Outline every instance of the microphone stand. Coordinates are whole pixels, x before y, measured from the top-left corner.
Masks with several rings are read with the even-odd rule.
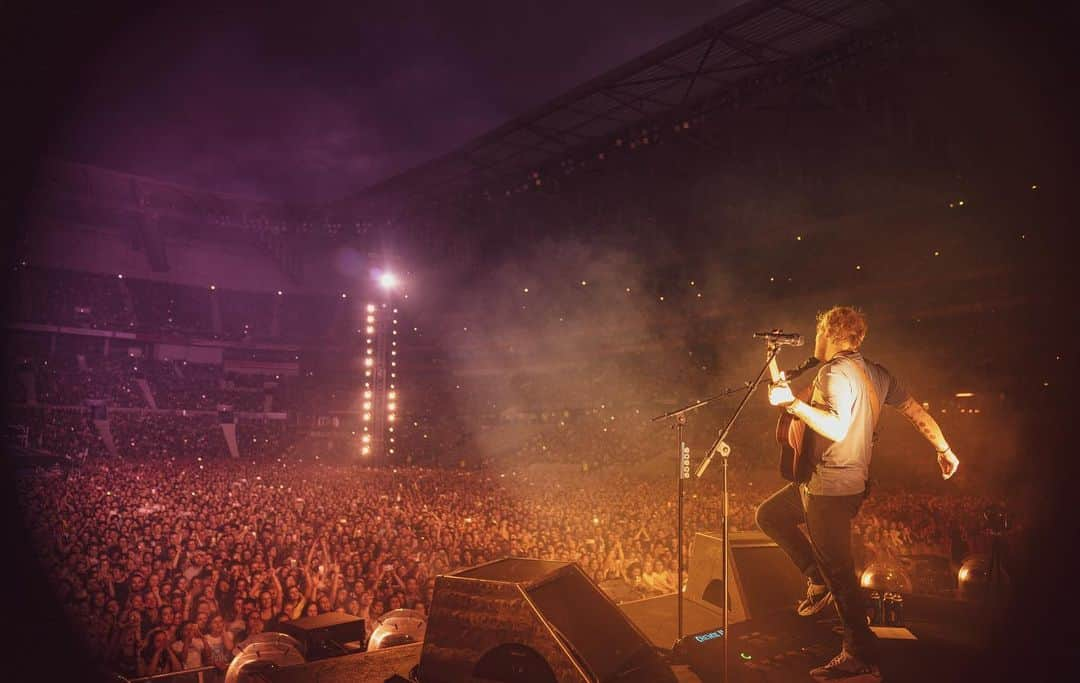
[[[741,401],[698,467],[695,474],[695,478],[701,478],[717,452],[721,454],[722,476],[722,513],[723,591],[724,595],[722,631],[723,647],[723,681],[729,681],[729,616],[730,586],[729,577],[730,573],[729,506],[728,460],[731,450],[725,440],[754,391],[762,381],[770,365],[775,360],[781,345],[769,342],[767,359],[754,381],[744,384],[748,387]]]
[[[724,674],[727,681],[728,577],[727,554],[728,501],[727,458],[731,449],[724,441],[736,419],[743,409],[754,390],[761,383],[770,363],[774,360],[779,350],[779,346],[769,343],[770,356],[755,380],[744,382],[742,386],[726,389],[720,393],[689,405],[652,418],[652,422],[674,418],[677,459],[679,470],[677,489],[677,542],[678,546],[677,563],[677,646],[683,637],[684,518],[683,510],[684,494],[684,480],[690,478],[689,451],[683,439],[683,430],[686,423],[686,414],[711,403],[745,389],[746,393],[717,440],[713,444],[696,472],[696,477],[700,478],[717,450],[721,451],[723,470],[723,489],[724,601],[723,631],[724,635]]]

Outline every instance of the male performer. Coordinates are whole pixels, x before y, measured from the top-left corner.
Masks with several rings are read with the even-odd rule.
[[[881,676],[877,666],[876,639],[867,624],[855,572],[851,544],[851,522],[864,498],[870,462],[875,421],[883,403],[899,410],[934,447],[944,480],[956,473],[959,462],[943,436],[938,424],[887,369],[862,357],[859,349],[868,329],[863,313],[851,307],[834,307],[818,316],[814,356],[823,363],[815,379],[810,404],[795,398],[786,382],[769,385],[769,403],[782,407],[807,425],[803,452],[813,458],[813,469],[807,481],[788,484],[758,506],[757,525],[778,544],[808,578],[808,591],[797,612],[805,617],[816,613],[835,600],[844,629],[843,650],[828,663],[809,672],[818,678],[841,678],[859,675]],[[799,530],[798,524],[805,522],[809,538]]]

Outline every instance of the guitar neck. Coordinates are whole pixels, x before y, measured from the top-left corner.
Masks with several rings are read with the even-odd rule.
[[[776,354],[772,354],[771,349],[769,352],[772,356],[769,362],[768,369],[772,383],[776,383],[784,379],[784,373],[779,370],[776,358]]]

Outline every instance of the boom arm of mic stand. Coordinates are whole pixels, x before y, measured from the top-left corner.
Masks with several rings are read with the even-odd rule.
[[[778,354],[779,346],[770,344],[768,357],[765,364],[759,372],[755,380],[749,383],[747,391],[729,420],[707,452],[706,456],[702,461],[696,471],[695,477],[699,478],[703,475],[717,451],[723,447],[730,451],[725,441],[732,427],[753,393],[762,380],[770,365]]]

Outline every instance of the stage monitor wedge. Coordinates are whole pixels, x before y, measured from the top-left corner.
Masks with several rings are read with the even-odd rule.
[[[730,552],[733,560],[730,566],[733,590],[729,594],[729,624],[766,616],[788,609],[793,610],[806,591],[806,579],[774,541],[761,532],[732,532]],[[721,532],[703,531],[695,534],[692,544],[685,597],[722,615],[723,603],[723,545]]]
[[[437,578],[419,670],[424,683],[456,683],[463,681],[539,683],[578,681],[585,683],[675,683],[674,676],[645,637],[576,564],[519,558],[507,558]]]

